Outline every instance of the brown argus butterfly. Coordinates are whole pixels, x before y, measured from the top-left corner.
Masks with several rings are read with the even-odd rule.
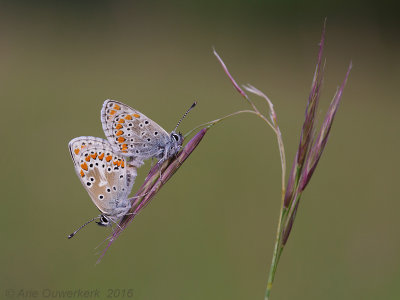
[[[112,223],[116,223],[129,211],[131,204],[128,198],[137,175],[136,166],[132,165],[127,158],[114,152],[108,141],[94,137],[83,136],[71,140],[69,144],[69,148],[76,172],[82,184],[101,213],[99,216],[86,223],[68,237],[71,238],[83,227],[94,220],[99,219],[98,225],[108,226]]]
[[[138,165],[142,164],[144,160],[151,158],[159,159],[162,162],[176,154],[180,150],[183,140],[181,133],[176,133],[176,130],[182,120],[197,103],[196,102],[191,106],[178,123],[175,129],[169,134],[159,125],[154,121],[147,117],[145,115],[123,103],[113,100],[106,100],[103,105],[101,112],[101,120],[104,132],[113,149],[125,156],[130,156]]]

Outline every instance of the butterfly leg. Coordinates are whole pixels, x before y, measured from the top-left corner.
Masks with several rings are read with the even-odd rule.
[[[162,175],[161,168],[162,164],[160,164],[160,160],[157,164],[158,165],[159,173],[159,177],[161,182],[163,183],[162,180]]]
[[[127,213],[126,216],[131,215],[137,215],[137,213],[135,212],[130,212],[132,213]]]
[[[163,163],[167,160],[169,155],[168,150],[168,148],[165,148],[164,150],[164,154],[162,158],[158,161],[160,174],[160,180],[163,185],[164,183],[162,179],[162,175],[161,168]]]
[[[115,225],[119,227],[120,230],[124,229],[115,221],[111,219],[110,219]]]

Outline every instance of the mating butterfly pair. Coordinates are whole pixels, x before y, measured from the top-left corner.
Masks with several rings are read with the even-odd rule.
[[[111,225],[111,222],[116,223],[129,211],[131,204],[128,198],[137,175],[137,169],[146,159],[153,158],[158,159],[160,163],[173,156],[180,150],[183,140],[182,134],[175,132],[181,121],[196,104],[196,101],[184,115],[178,123],[175,129],[169,134],[155,122],[136,110],[120,102],[112,100],[105,100],[101,112],[101,121],[107,140],[99,138],[83,136],[71,140],[69,144],[70,151],[78,177],[94,203],[100,211],[101,215],[84,224],[67,238],[73,237],[82,227],[99,218],[98,224],[105,226]]]

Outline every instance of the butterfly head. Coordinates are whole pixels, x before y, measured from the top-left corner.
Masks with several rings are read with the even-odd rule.
[[[100,215],[99,220],[100,221],[96,222],[99,226],[111,226],[110,218],[105,215]]]
[[[176,133],[177,132],[173,131],[170,134],[170,146],[169,144],[170,149],[168,149],[168,151],[169,155],[173,155],[177,153],[180,149],[182,145],[183,141],[183,137],[181,133],[180,132]]]

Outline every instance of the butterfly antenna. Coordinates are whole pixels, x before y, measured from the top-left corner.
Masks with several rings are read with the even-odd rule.
[[[182,117],[179,121],[174,130],[174,133],[178,127],[183,119],[184,119],[191,110],[196,106],[197,102],[196,100],[191,106]]]
[[[77,232],[90,223],[95,220],[99,218],[100,217],[96,217],[92,219],[81,226],[76,230],[68,236],[68,239],[71,239]]]

